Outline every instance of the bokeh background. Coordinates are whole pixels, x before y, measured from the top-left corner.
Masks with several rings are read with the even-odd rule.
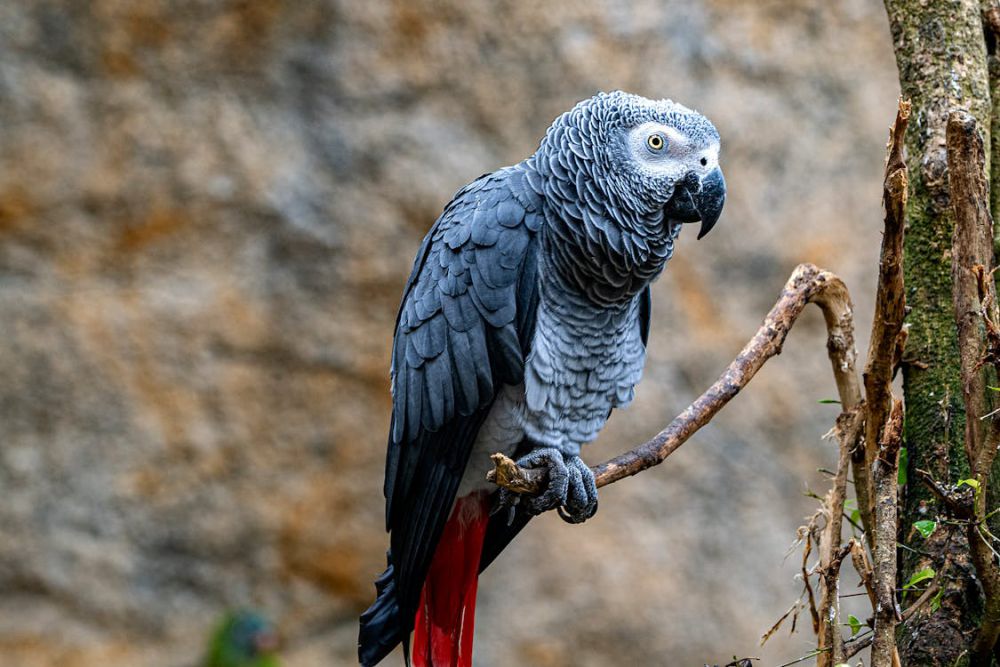
[[[796,263],[809,260],[840,273],[853,289],[864,351],[881,227],[879,196],[884,143],[898,90],[886,17],[878,0],[653,1],[253,0],[15,0],[0,2],[0,663],[19,666],[190,666],[199,662],[210,627],[228,607],[263,609],[281,628],[287,666],[354,665],[357,616],[373,598],[371,580],[383,567],[381,475],[389,410],[388,349],[399,296],[418,243],[454,190],[478,175],[528,156],[554,117],[594,91],[620,88],[652,97],[670,97],[709,115],[721,132],[730,197],[720,226],[700,243],[689,229],[654,292],[654,324],[646,375],[633,408],[617,415],[584,457],[594,464],[649,437],[711,382],[752,334]],[[477,626],[477,665],[700,665],[752,654],[770,666],[808,651],[809,629],[758,648],[759,637],[798,595],[797,555],[782,561],[797,527],[816,505],[802,491],[828,486],[817,467],[834,465],[834,446],[821,440],[838,408],[816,402],[835,395],[824,352],[822,319],[810,311],[747,391],[662,467],[602,490],[601,511],[584,526],[567,526],[552,515],[537,520],[482,578]]]

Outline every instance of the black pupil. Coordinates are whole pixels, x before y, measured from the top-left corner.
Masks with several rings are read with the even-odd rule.
[[[655,148],[660,148],[662,145],[662,139],[659,137],[654,135],[651,139],[651,145]]]

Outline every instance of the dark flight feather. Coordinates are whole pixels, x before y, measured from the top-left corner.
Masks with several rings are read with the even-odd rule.
[[[522,165],[484,176],[459,192],[427,235],[407,284],[397,320],[392,359],[393,412],[388,449],[385,484],[387,528],[391,531],[390,567],[379,580],[379,598],[362,618],[359,654],[364,664],[374,664],[409,635],[424,581],[478,433],[493,404],[496,390],[503,384],[518,384],[523,378],[524,360],[529,351],[538,300],[536,234],[541,225],[540,199],[519,171],[530,168]]]

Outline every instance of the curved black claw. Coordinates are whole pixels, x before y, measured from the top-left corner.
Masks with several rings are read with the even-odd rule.
[[[561,452],[554,448],[537,448],[517,461],[518,465],[524,468],[545,468],[548,473],[548,483],[544,492],[540,496],[522,498],[520,504],[529,514],[537,515],[560,506],[565,502],[569,483],[569,473]]]
[[[516,510],[519,505],[521,498],[520,494],[511,491],[505,488],[500,488],[497,497],[496,503],[493,509],[490,513],[490,517],[504,511],[506,515],[506,524],[508,527],[512,525],[515,517]]]
[[[574,524],[581,523],[594,516],[598,507],[597,489],[593,472],[579,456],[571,456],[566,461],[569,474],[569,482],[567,495],[561,507],[558,508],[558,515],[567,522]]]

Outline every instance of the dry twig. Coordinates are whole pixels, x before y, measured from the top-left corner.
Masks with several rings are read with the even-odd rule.
[[[848,555],[850,549],[847,545],[841,548],[832,547],[828,548],[825,538],[821,546],[824,556],[829,561],[824,564],[822,560],[819,569],[820,581],[822,585],[819,614],[820,622],[820,629],[817,648],[820,652],[817,656],[817,667],[833,667],[844,662],[844,644],[840,629],[839,601],[838,596],[840,569],[844,557]],[[828,519],[828,529],[830,524]]]
[[[884,228],[874,316],[864,378],[866,409],[865,447],[854,451],[852,458],[858,507],[870,546],[874,547],[873,506],[871,470],[877,451],[878,443],[892,404],[891,384],[897,356],[901,349],[905,303],[902,263],[906,205],[908,194],[908,174],[903,153],[904,139],[911,108],[910,101],[899,99],[896,119],[890,129],[883,186]]]
[[[891,667],[899,664],[895,641],[895,627],[901,616],[895,593],[896,571],[897,491],[898,456],[902,440],[903,407],[901,399],[894,402],[881,439],[878,456],[873,473],[875,485],[875,530],[878,534],[875,541],[874,583],[876,599],[874,633],[872,655],[872,667]]]
[[[874,585],[873,568],[863,544],[852,538],[849,544],[854,568],[861,578],[861,581],[865,588],[873,610],[877,607],[877,600]]]
[[[818,572],[821,585],[820,592],[818,649],[825,651],[817,656],[817,667],[832,667],[843,662],[843,641],[840,631],[839,588],[838,584],[842,560],[851,551],[849,546],[840,548],[848,472],[851,460],[851,453],[858,443],[864,424],[859,407],[849,412],[844,412],[838,418],[835,430],[839,445],[838,468],[831,488],[824,500],[824,511],[826,522],[819,545],[820,557]]]

